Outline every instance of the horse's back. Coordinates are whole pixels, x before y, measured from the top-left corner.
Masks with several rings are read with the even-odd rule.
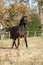
[[[10,33],[11,37],[10,38],[16,39],[18,36],[18,26],[15,26],[10,29]]]

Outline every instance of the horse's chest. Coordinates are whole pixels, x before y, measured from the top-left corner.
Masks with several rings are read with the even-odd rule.
[[[20,36],[24,36],[26,34],[26,30],[25,30],[24,26],[20,26],[19,29],[19,34]]]

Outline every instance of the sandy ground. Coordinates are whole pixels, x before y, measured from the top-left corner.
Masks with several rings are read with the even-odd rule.
[[[9,39],[4,40],[0,40],[0,65],[43,65],[43,37],[29,37],[31,38],[27,38],[28,44],[28,48],[26,48],[25,44],[24,39],[20,39],[20,45],[18,49],[15,49],[15,45],[13,49],[11,49],[11,48],[13,40]],[[16,41],[17,43],[17,40]]]

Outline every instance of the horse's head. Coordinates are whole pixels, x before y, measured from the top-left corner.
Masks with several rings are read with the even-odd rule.
[[[22,19],[23,23],[26,25],[28,23],[27,18],[27,16],[23,16]]]

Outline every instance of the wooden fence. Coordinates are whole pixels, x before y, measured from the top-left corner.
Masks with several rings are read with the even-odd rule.
[[[4,29],[4,31],[0,31],[0,40],[9,39],[10,39],[10,32],[6,32]],[[34,37],[37,36],[35,31],[34,33]],[[29,36],[29,31],[27,31],[27,36]],[[43,37],[43,32],[42,30],[41,36]],[[40,36],[40,35],[39,34],[39,36]]]
[[[43,31],[42,29],[41,35],[38,34],[38,36],[42,36],[43,36]],[[33,31],[34,32],[34,36],[37,36],[37,30],[36,32]],[[27,36],[29,36],[29,31],[27,31]],[[30,32],[32,33],[32,31]],[[40,32],[40,31],[39,30],[39,32]]]
[[[5,39],[11,38],[10,37],[10,32],[2,31],[0,31],[0,40]]]

